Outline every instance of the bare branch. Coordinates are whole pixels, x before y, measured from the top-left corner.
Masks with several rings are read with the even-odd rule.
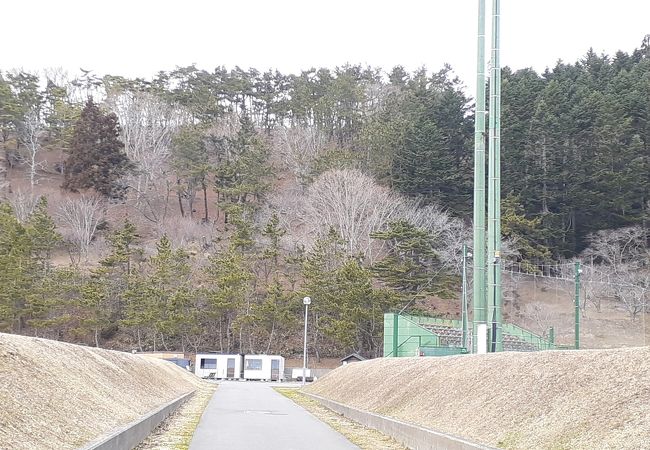
[[[98,225],[104,220],[103,205],[101,199],[96,196],[88,197],[82,196],[77,199],[67,199],[60,205],[56,217],[64,224],[63,234],[67,241],[71,243],[77,251],[79,256],[79,262],[82,258],[87,258],[88,253],[88,249],[95,235]]]

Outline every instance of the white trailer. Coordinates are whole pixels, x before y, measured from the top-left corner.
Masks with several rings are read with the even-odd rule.
[[[292,379],[293,380],[302,380],[303,374],[303,368],[293,368],[291,373]],[[305,374],[305,378],[308,382],[313,380],[312,376],[311,371],[310,369],[306,369],[304,372]]]
[[[220,379],[241,379],[242,367],[243,356],[238,354],[226,354],[206,353],[206,354],[196,354],[195,374],[201,378]]]
[[[284,378],[284,358],[278,355],[244,355],[244,379],[249,380],[282,381]]]

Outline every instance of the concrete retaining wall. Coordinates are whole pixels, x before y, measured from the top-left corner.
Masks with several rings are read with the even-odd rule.
[[[148,414],[142,418],[116,431],[109,435],[80,448],[80,450],[131,450],[144,440],[158,425],[194,394],[194,392],[190,392],[168,403]]]
[[[476,449],[489,450],[495,449],[457,437],[431,430],[391,418],[352,408],[343,404],[312,394],[304,393],[308,396],[317,400],[324,406],[352,420],[390,436],[410,449],[415,450],[472,450]]]

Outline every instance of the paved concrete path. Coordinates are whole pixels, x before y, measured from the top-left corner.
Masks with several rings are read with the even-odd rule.
[[[317,450],[359,449],[343,436],[316,418],[304,409],[275,391],[270,384],[254,382],[223,382],[216,390],[205,411],[196,430],[190,445],[190,450]]]

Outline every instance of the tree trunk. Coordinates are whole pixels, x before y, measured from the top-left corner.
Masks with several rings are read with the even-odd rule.
[[[202,186],[204,197],[204,212],[205,210],[204,221],[206,223],[208,223],[209,219],[208,205],[207,196],[207,186],[205,182],[206,181],[202,181]]]
[[[141,352],[143,351],[141,339],[141,333],[140,328],[137,328],[136,332],[137,334],[137,339],[139,351]]]
[[[222,354],[224,349],[223,344],[223,322],[222,318],[220,318],[219,323],[219,339],[220,351]]]
[[[180,179],[177,179],[177,186],[178,186],[177,190],[177,194],[179,206],[181,217],[185,217],[185,215],[182,200],[181,192],[180,188],[181,184]]]

